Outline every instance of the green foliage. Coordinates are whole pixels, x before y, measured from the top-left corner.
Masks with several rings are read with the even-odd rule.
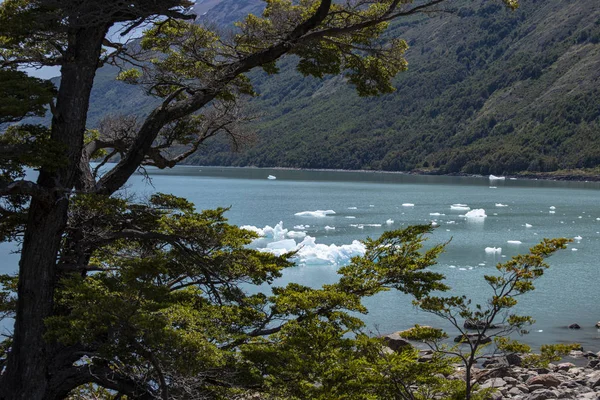
[[[473,392],[477,387],[471,383],[471,369],[481,354],[481,350],[493,337],[499,349],[511,352],[530,352],[530,347],[505,337],[514,333],[527,334],[526,327],[534,322],[531,317],[514,314],[511,310],[517,305],[517,297],[534,290],[533,281],[541,277],[548,266],[544,260],[558,250],[564,249],[570,239],[545,239],[537,245],[531,248],[529,254],[514,256],[510,261],[496,265],[499,275],[487,275],[483,277],[491,289],[491,295],[486,304],[474,304],[465,296],[442,297],[429,295],[415,300],[414,304],[422,310],[438,316],[446,320],[459,332],[458,345],[449,348],[439,341],[447,337],[438,330],[416,326],[405,335],[409,338],[423,340],[432,344],[437,351],[459,358],[466,370],[466,386],[465,399],[473,399]],[[542,347],[542,354],[529,356],[527,362],[541,364],[559,358],[572,349],[573,345],[547,345]],[[476,329],[476,333],[469,334],[463,326],[461,321],[469,321]],[[500,329],[491,328],[500,322]]]
[[[575,343],[567,344],[545,344],[540,347],[540,354],[533,354],[531,347],[518,341],[505,337],[499,337],[494,340],[498,349],[507,353],[516,353],[525,354],[522,360],[522,365],[527,368],[547,368],[549,363],[559,361],[573,350],[581,350],[581,345]]]
[[[35,116],[43,116],[46,112],[46,108],[52,100],[55,93],[54,85],[51,82],[27,76],[24,72],[6,69],[0,69],[0,124],[10,122],[16,122],[26,117]]]

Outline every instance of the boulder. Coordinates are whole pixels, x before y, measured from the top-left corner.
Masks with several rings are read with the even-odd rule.
[[[465,320],[463,327],[466,329],[475,330],[479,329],[483,329],[487,326],[485,321],[481,321]],[[498,327],[497,325],[491,324],[487,325],[488,329],[497,329]]]
[[[563,363],[561,363],[557,365],[557,370],[560,371],[567,371],[573,367],[575,367],[575,364],[567,362]]]
[[[500,388],[505,386],[508,384],[501,378],[491,378],[487,380],[482,384],[480,386],[481,389],[494,388]]]
[[[531,387],[533,385],[542,385],[545,387],[557,387],[562,383],[555,375],[551,374],[542,374],[529,378],[526,383]]]
[[[383,336],[383,339],[387,347],[388,347],[395,351],[398,351],[402,349],[412,347],[409,341],[401,337],[398,332],[391,334]]]
[[[491,357],[486,360],[482,363],[483,368],[492,367],[508,366],[510,365],[506,358],[502,356],[498,356],[494,357]]]
[[[581,329],[580,325],[576,324],[578,323],[574,323],[570,325],[567,327],[570,329]]]
[[[555,398],[554,393],[546,389],[538,389],[530,394],[530,395],[525,398],[528,400],[544,400],[548,399]]]
[[[513,354],[509,354],[505,355],[505,358],[509,364],[509,365],[514,366],[521,366],[522,362],[522,358],[519,354],[511,353]]]
[[[463,342],[475,342],[479,337],[479,343],[481,344],[485,344],[489,343],[493,340],[492,339],[484,335],[480,335],[476,333],[472,333],[474,334],[470,334],[460,335],[454,338],[454,342],[458,343]]]

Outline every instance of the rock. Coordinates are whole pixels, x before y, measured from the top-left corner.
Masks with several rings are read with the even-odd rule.
[[[575,364],[567,362],[563,363],[558,364],[557,369],[557,370],[562,371],[567,371],[573,367],[575,367]]]
[[[550,399],[554,397],[554,393],[548,390],[544,389],[538,389],[530,394],[526,399],[529,400],[543,400]]]
[[[595,353],[591,351],[584,351],[583,356],[587,358],[598,358],[598,355]]]
[[[508,384],[501,378],[492,378],[487,380],[482,384],[480,386],[481,389],[494,388],[500,388],[505,386]]]
[[[465,320],[463,327],[466,329],[474,330],[486,328],[486,322],[485,321],[481,321]],[[489,329],[497,329],[498,327],[497,325],[491,324],[487,327]]]
[[[600,365],[600,360],[596,359],[593,359],[589,361],[586,367],[591,369],[595,368]]]
[[[461,335],[460,335],[455,338],[453,341],[457,343],[462,342],[474,342],[478,340],[479,338],[479,343],[482,344],[486,344],[492,342],[491,338],[488,337],[484,335],[480,335],[476,333],[471,334]]]
[[[388,347],[395,351],[398,351],[404,348],[408,348],[412,346],[409,341],[401,337],[398,332],[391,334],[383,336],[383,340]]]
[[[499,367],[504,366],[508,367],[510,365],[504,356],[498,356],[496,357],[491,357],[483,362],[482,366],[486,368],[491,366],[494,367]]]
[[[596,371],[589,375],[588,376],[587,383],[588,387],[594,388],[599,387],[600,387],[600,371]]]
[[[552,374],[542,374],[528,379],[527,383],[530,387],[530,389],[532,385],[542,385],[545,387],[558,387],[561,382],[557,377]]]
[[[567,327],[570,329],[581,329],[580,325],[576,324],[578,323],[574,323],[570,325]]]
[[[520,355],[516,354],[512,353],[514,354],[509,354],[505,355],[506,360],[508,361],[509,365],[514,366],[521,366],[522,364],[522,358]]]
[[[584,353],[582,352],[584,351],[577,350],[573,350],[569,352],[569,356],[575,358],[582,358]]]
[[[527,392],[523,392],[520,388],[516,387],[512,387],[508,392],[509,394],[513,396],[521,395],[523,394]]]

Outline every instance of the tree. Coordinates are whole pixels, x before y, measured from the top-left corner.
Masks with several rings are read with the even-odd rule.
[[[511,311],[517,304],[517,297],[534,290],[534,281],[543,275],[548,266],[543,260],[560,249],[564,249],[570,240],[564,239],[545,239],[539,244],[531,248],[529,254],[515,256],[510,261],[496,265],[499,275],[485,275],[484,279],[491,289],[492,295],[485,304],[472,305],[472,301],[465,296],[442,297],[427,295],[414,302],[420,309],[441,317],[450,323],[460,334],[455,340],[461,344],[450,348],[441,341],[448,336],[439,329],[416,327],[405,332],[405,337],[415,340],[425,340],[438,352],[456,357],[465,367],[465,389],[464,398],[468,400],[473,398],[473,391],[477,386],[472,380],[472,368],[482,358],[481,349],[494,340],[501,350],[523,353],[531,353],[531,348],[507,337],[513,333],[526,334],[526,327],[531,325],[534,321],[531,316],[517,315]],[[570,351],[580,345],[542,345],[542,356],[528,356],[530,364],[546,360],[559,359]]]
[[[189,328],[191,337],[177,338],[182,346],[196,346],[200,363],[218,345],[238,349],[253,337],[262,336],[325,313],[331,324],[357,324],[336,310],[359,308],[356,300],[336,292],[323,309],[312,304],[305,288],[292,287],[275,294],[274,312],[261,309],[267,302],[263,298],[242,296],[237,285],[240,280],[269,281],[287,261],[245,252],[240,246],[247,242],[248,235],[224,224],[219,211],[197,215],[185,201],[162,196],[144,204],[130,204],[117,193],[135,171],[146,164],[167,168],[189,156],[207,137],[224,132],[235,141],[240,137],[234,127],[241,119],[236,106],[238,98],[254,94],[245,73],[256,67],[276,74],[276,60],[287,54],[298,56],[298,70],[305,75],[343,74],[361,95],[375,95],[393,90],[389,79],[407,67],[403,55],[406,45],[401,39],[384,44],[379,39],[390,20],[433,10],[444,1],[355,0],[340,5],[329,0],[311,1],[268,0],[263,18],[251,15],[238,25],[236,34],[221,36],[204,26],[192,24],[188,0],[137,0],[132,2],[32,0],[5,0],[0,6],[0,65],[3,75],[23,66],[61,66],[60,86],[49,108],[53,118],[49,127],[17,126],[3,134],[1,141],[12,149],[2,153],[3,177],[0,186],[3,237],[23,239],[18,279],[3,278],[17,293],[4,292],[4,311],[9,312],[14,304],[14,334],[4,346],[0,399],[50,399],[63,397],[72,389],[89,382],[114,390],[119,394],[142,398],[169,397],[169,378],[155,352],[139,340],[138,332],[145,332],[150,343],[159,343],[170,335],[166,326],[177,327],[177,335]],[[146,86],[148,94],[159,98],[161,103],[141,121],[126,117],[106,123],[107,129],[96,134],[85,130],[90,93],[97,69],[109,63],[123,67],[121,79]],[[182,296],[180,302],[207,302],[199,322],[172,309],[166,315],[154,304],[168,304],[173,296]],[[143,315],[131,314],[131,326],[103,314],[90,315],[96,300],[112,311],[125,311],[130,300],[148,312]],[[228,313],[230,326],[220,327],[230,337],[216,331],[211,339],[194,340],[206,317]],[[128,44],[110,41],[109,29],[119,27],[126,34],[152,23],[140,42]],[[33,95],[25,110],[2,110],[3,121],[41,112],[39,101],[48,100],[45,95]],[[257,373],[236,358],[238,353],[232,350],[229,357],[219,357],[220,367],[231,366],[236,378]],[[104,159],[118,153],[121,157],[117,165],[101,177],[89,166],[92,158]],[[229,379],[215,380],[219,370],[193,370],[216,389],[237,387]],[[173,285],[190,283],[186,290],[170,292],[162,268],[182,268]],[[89,332],[87,318],[112,327],[99,336]],[[185,271],[185,264],[173,265],[187,257],[208,269],[201,271]],[[176,354],[162,353],[174,365],[186,367],[188,361],[181,352]],[[221,267],[230,263],[226,278],[211,271],[204,256]],[[40,169],[36,183],[23,179],[23,167]],[[272,318],[284,314],[291,321],[271,329]],[[126,351],[121,359],[105,357],[116,349]],[[289,305],[276,303],[287,296],[301,303]],[[225,303],[242,301],[244,313]],[[79,337],[64,332],[80,328]],[[503,0],[510,7],[516,7],[516,0]],[[135,263],[130,257],[145,256]]]

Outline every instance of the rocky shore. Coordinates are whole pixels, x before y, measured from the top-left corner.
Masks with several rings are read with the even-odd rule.
[[[556,364],[549,364],[547,368],[538,368],[528,369],[520,366],[520,356],[506,357],[502,356],[491,357],[483,363],[482,368],[474,371],[474,378],[481,384],[480,388],[497,388],[497,392],[492,396],[493,400],[509,399],[522,400],[569,399],[600,399],[600,353],[576,351],[571,353],[564,362]],[[459,370],[453,375],[448,378],[460,380],[464,373]],[[574,362],[581,364],[583,360],[585,365],[577,366]],[[568,362],[570,358],[573,362]]]

